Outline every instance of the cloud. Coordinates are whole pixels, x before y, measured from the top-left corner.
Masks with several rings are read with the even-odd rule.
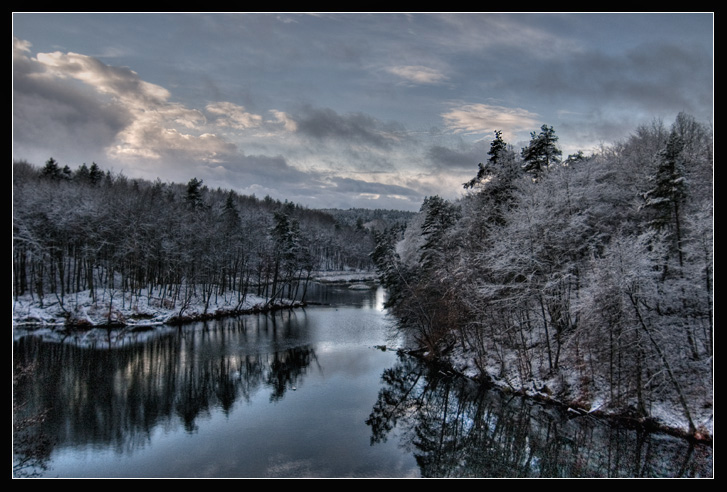
[[[244,182],[268,187],[283,186],[297,186],[306,187],[313,183],[319,184],[320,174],[313,172],[303,172],[290,165],[283,156],[248,155],[240,157],[224,165],[231,175],[236,175],[243,180],[234,180],[238,182]]]
[[[67,146],[66,141],[92,149],[103,146],[108,157],[122,160],[131,159],[157,159],[181,156],[206,162],[218,162],[237,152],[235,145],[205,130],[206,118],[201,112],[170,101],[171,94],[165,88],[142,80],[137,73],[127,68],[110,66],[92,57],[75,53],[38,53],[35,58],[29,57],[29,43],[18,40],[15,44],[14,59],[14,141],[21,148],[34,145],[53,147],[49,151],[55,152]],[[224,108],[228,110],[222,123],[242,127],[247,122],[256,122],[254,115],[247,115],[239,108],[220,103],[207,107],[214,114],[220,114]]]
[[[309,106],[305,108],[297,118],[297,131],[302,135],[315,139],[354,143],[362,143],[380,148],[387,148],[399,141],[404,131],[404,127],[397,123],[388,123],[382,122],[371,116],[361,112],[351,113],[342,115],[329,108],[314,108]]]
[[[128,106],[138,109],[142,109],[165,104],[170,95],[167,90],[157,85],[146,82],[140,79],[136,73],[126,67],[113,67],[105,64],[89,56],[73,53],[52,52],[54,53],[37,53],[36,58],[37,62],[45,68],[44,77],[72,78],[80,81],[100,92],[118,99]]]
[[[659,117],[667,121],[680,110],[708,120],[713,103],[713,56],[703,19],[684,16],[581,15],[491,14],[330,14],[107,16],[79,14],[38,18],[37,14],[17,16],[13,34],[45,46],[38,50],[22,39],[14,39],[13,80],[13,155],[38,163],[52,156],[73,165],[93,161],[108,168],[186,182],[194,175],[224,187],[263,189],[280,198],[306,197],[305,203],[321,204],[327,197],[345,206],[344,188],[363,201],[408,196],[375,188],[372,183],[385,183],[428,194],[456,193],[484,159],[496,129],[514,147],[523,146],[542,123],[555,126],[565,153],[623,139],[636,125]],[[55,51],[57,46],[73,46],[75,52]],[[354,184],[369,191],[354,194]]]
[[[362,200],[357,204],[414,207],[418,196],[414,190],[401,186],[340,177],[348,164],[359,162],[358,173],[367,166],[392,167],[384,150],[390,149],[402,139],[403,128],[396,123],[384,122],[364,113],[339,114],[330,109],[306,106],[296,115],[276,109],[269,109],[266,118],[230,101],[212,101],[199,110],[173,101],[171,93],[163,87],[142,80],[139,74],[128,68],[110,66],[92,57],[74,53],[40,53],[32,58],[29,43],[19,41],[15,43],[14,82],[14,119],[15,142],[22,142],[24,150],[48,142],[46,151],[56,159],[62,142],[85,139],[79,151],[87,154],[72,157],[80,162],[93,160],[107,166],[119,165],[132,175],[153,179],[157,177],[183,182],[193,176],[201,178],[210,186],[231,187],[238,190],[257,190],[280,198],[299,199],[306,203],[329,206],[324,199],[343,206],[347,199]],[[259,153],[247,154],[243,151],[253,148]],[[316,145],[298,145],[306,140]],[[248,149],[237,146],[244,141]],[[91,157],[89,148],[97,148]],[[306,171],[299,166],[309,163]]]
[[[439,84],[445,82],[448,78],[447,76],[438,70],[423,66],[400,66],[387,68],[387,71],[410,82],[418,84]]]
[[[230,102],[215,102],[207,105],[205,109],[210,113],[216,117],[215,123],[220,126],[227,126],[236,129],[242,130],[259,127],[263,121],[262,116],[245,111],[245,108]]]
[[[477,169],[477,164],[484,161],[487,157],[487,153],[489,149],[489,143],[482,140],[469,145],[463,145],[457,148],[435,145],[429,148],[427,152],[427,157],[429,161],[435,169],[453,170],[457,171],[462,170],[471,171]]]
[[[300,170],[289,164],[283,156],[248,155],[238,157],[235,161],[207,169],[206,174],[200,175],[209,186],[229,187],[229,183],[237,183],[236,189],[242,193],[263,196],[267,195],[281,200],[285,199],[312,207],[325,208],[340,208],[363,207],[418,210],[423,195],[415,188],[341,176],[323,171]]]
[[[558,93],[581,94],[598,101],[618,93],[623,108],[637,108],[650,113],[667,109],[675,113],[680,111],[697,112],[701,106],[711,106],[713,90],[712,54],[693,46],[668,43],[637,45],[621,57],[617,58],[597,53],[571,60],[569,66],[563,66],[562,87]]]
[[[404,186],[365,181],[351,178],[338,177],[334,177],[329,180],[335,185],[335,191],[346,194],[373,195],[380,196],[380,195],[404,197],[419,197],[420,193],[410,188]]]
[[[564,20],[563,16],[548,13],[540,15],[534,14],[525,15],[518,13],[488,13],[476,15],[452,13],[450,14],[436,14],[436,19],[443,24],[440,28],[436,29],[437,45],[449,47],[457,52],[465,51],[476,54],[485,53],[494,55],[493,60],[502,60],[506,55],[518,59],[556,59],[582,50],[581,43],[568,37],[566,31],[561,32],[548,28],[548,21],[558,22]]]
[[[455,108],[442,115],[446,125],[451,131],[470,135],[483,134],[491,134],[496,130],[501,130],[505,136],[526,130],[531,130],[537,126],[538,115],[522,108],[512,108],[483,104],[466,104]]]
[[[117,135],[133,121],[131,113],[122,105],[103,97],[83,84],[69,78],[50,75],[47,67],[30,56],[30,43],[15,39],[13,67],[13,140],[14,154],[31,161],[43,162],[52,156],[79,163],[99,159],[105,155],[105,149],[114,144]]]
[[[419,210],[423,194],[411,187],[345,177],[334,176],[325,178],[320,189],[315,189],[313,194],[303,197],[301,189],[296,191],[306,203],[323,208],[333,207],[344,208],[358,207],[365,208],[377,208],[407,210]],[[295,196],[296,190],[290,190],[290,196]]]
[[[289,132],[296,132],[298,127],[296,122],[291,118],[291,116],[284,112],[276,110],[271,110],[269,111],[274,117],[276,122],[282,124],[285,130]]]

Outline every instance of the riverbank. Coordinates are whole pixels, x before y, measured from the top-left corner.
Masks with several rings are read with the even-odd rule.
[[[151,291],[143,289],[133,293],[110,290],[93,293],[89,290],[60,296],[56,295],[46,296],[42,299],[26,295],[13,300],[13,311],[12,322],[14,327],[55,327],[60,326],[77,328],[147,326],[182,323],[237,315],[270,312],[275,310],[304,307],[307,303],[285,298],[272,299],[249,293],[245,294],[232,290],[220,295],[208,294],[200,287],[190,287],[182,297],[160,296],[159,290]],[[315,272],[310,281],[320,283],[350,284],[354,288],[376,280],[375,274],[368,272],[347,271]]]
[[[648,432],[660,432],[693,441],[708,444],[713,444],[714,418],[712,401],[706,394],[704,402],[693,402],[693,418],[698,430],[695,434],[690,434],[688,423],[684,417],[677,402],[665,401],[651,401],[650,413],[647,417],[640,416],[629,407],[611,405],[607,394],[593,394],[588,401],[574,397],[570,391],[568,381],[564,382],[562,374],[568,371],[563,370],[558,377],[548,379],[523,381],[516,385],[505,377],[498,375],[497,368],[478,368],[472,355],[454,349],[445,354],[434,358],[437,364],[443,365],[447,370],[475,381],[487,387],[515,395],[521,395],[536,400],[559,406],[573,418],[591,416],[615,422],[623,426],[642,429]],[[431,360],[429,354],[424,351],[413,351],[409,354]]]
[[[58,297],[40,299],[27,296],[13,300],[13,327],[56,327],[60,326],[78,328],[148,326],[180,323],[235,315],[267,312],[279,309],[302,307],[306,303],[289,299],[271,299],[251,294],[241,294],[233,290],[223,295],[204,296],[200,289],[194,289],[183,299],[163,298],[156,294],[143,290],[133,294],[116,291],[107,291],[94,296],[89,290],[68,295],[62,299]]]
[[[322,284],[354,284],[378,282],[378,278],[376,272],[358,271],[333,271],[329,272],[318,272],[313,276],[313,280]]]

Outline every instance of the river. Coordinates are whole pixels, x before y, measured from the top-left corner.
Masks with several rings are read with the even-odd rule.
[[[320,305],[296,309],[130,332],[100,330],[63,338],[48,330],[15,334],[14,361],[33,368],[32,376],[21,380],[16,389],[17,401],[24,405],[16,420],[44,415],[43,424],[31,426],[26,434],[16,438],[15,477],[142,478],[349,478],[490,477],[712,477],[712,448],[664,435],[619,427],[592,417],[572,418],[560,408],[480,387],[470,381],[391,350],[403,344],[383,306],[384,292],[380,289],[354,290],[336,284],[311,291]]]

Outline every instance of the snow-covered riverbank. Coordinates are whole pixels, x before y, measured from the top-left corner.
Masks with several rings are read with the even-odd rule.
[[[562,406],[575,418],[587,416],[613,419],[625,425],[640,426],[648,430],[659,431],[703,442],[712,442],[714,433],[714,415],[712,405],[713,398],[711,389],[706,388],[701,402],[692,402],[692,416],[698,432],[690,436],[688,422],[684,416],[679,402],[666,399],[651,402],[649,418],[638,417],[630,410],[611,403],[606,390],[593,393],[588,401],[575,397],[570,388],[576,388],[577,371],[563,368],[557,377],[544,377],[521,381],[514,377],[509,378],[499,375],[499,367],[494,365],[480,369],[474,361],[476,356],[455,348],[438,360],[459,374],[509,393],[522,395],[538,400]]]
[[[144,292],[122,296],[120,292],[97,295],[94,302],[88,291],[65,296],[63,304],[55,297],[46,297],[42,304],[39,299],[21,298],[13,301],[13,326],[18,332],[43,328],[62,331],[69,327],[80,329],[79,333],[92,335],[93,328],[116,326],[134,330],[148,327],[234,315],[300,307],[305,304],[287,299],[278,299],[273,302],[266,298],[249,294],[243,297],[232,291],[223,296],[211,296],[206,302],[199,289],[198,294],[190,296],[187,301],[164,299]],[[474,380],[485,381],[503,390],[563,405],[571,409],[574,416],[582,415],[605,416],[623,418],[621,413],[603,403],[608,400],[607,395],[594,395],[588,407],[574,401],[555,379],[547,379],[516,382],[497,377],[497,368],[485,368],[488,374],[484,375],[474,362],[474,355],[463,353],[455,349],[441,359],[459,373]],[[675,402],[653,402],[650,422],[640,422],[652,428],[657,428],[686,436],[687,425]],[[338,273],[316,277],[316,282],[350,284],[351,288],[364,285],[372,279],[360,274],[348,273]],[[705,405],[695,405],[695,421],[703,432],[702,439],[710,441],[713,435],[713,410]],[[705,402],[711,400],[705,394]]]
[[[367,282],[377,282],[377,276],[375,272],[359,271],[332,271],[330,272],[318,272],[313,277],[316,282],[323,283],[351,283],[353,284]]]
[[[305,304],[288,299],[277,299],[271,302],[270,299],[250,294],[242,296],[233,291],[223,295],[212,296],[207,299],[198,291],[183,299],[164,299],[144,291],[137,294],[123,294],[119,292],[106,292],[92,297],[89,290],[64,296],[63,302],[57,297],[46,297],[42,302],[37,298],[23,297],[13,301],[13,316],[12,321],[14,327],[38,326],[57,326],[92,327],[114,325],[119,326],[154,325],[196,320],[223,316],[267,311],[284,308],[298,307]]]
[[[204,296],[202,288],[188,289],[188,294],[183,298],[160,297],[159,291],[150,292],[142,290],[133,294],[110,291],[100,292],[93,296],[89,290],[62,296],[46,296],[42,301],[37,297],[23,296],[12,302],[12,322],[14,327],[43,326],[47,327],[58,326],[88,327],[109,326],[145,326],[183,322],[225,316],[269,311],[303,306],[305,303],[283,298],[271,299],[248,293],[243,295],[236,291],[229,291],[223,295]],[[318,272],[312,277],[313,282],[350,284],[354,287],[376,280],[372,272],[341,272]]]

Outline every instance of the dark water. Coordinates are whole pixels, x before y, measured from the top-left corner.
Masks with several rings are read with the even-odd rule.
[[[124,334],[102,330],[63,339],[50,332],[15,337],[14,361],[34,365],[34,373],[17,387],[17,400],[26,404],[16,421],[45,412],[45,421],[28,429],[29,440],[16,457],[14,476],[67,477],[683,477],[712,476],[712,447],[691,445],[677,438],[616,427],[592,418],[569,419],[560,409],[480,388],[475,384],[380,347],[400,344],[382,305],[382,290],[354,291],[334,286],[313,294],[327,305],[174,327],[161,327],[145,332]]]

